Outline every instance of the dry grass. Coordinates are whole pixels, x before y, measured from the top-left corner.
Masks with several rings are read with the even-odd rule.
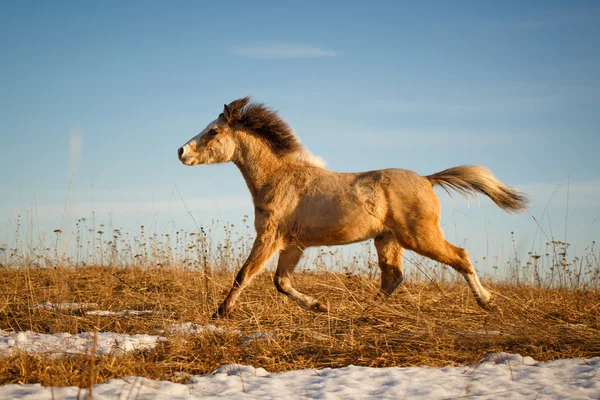
[[[156,334],[173,322],[213,323],[221,327],[240,330],[246,334],[269,332],[269,338],[243,343],[242,338],[234,333],[219,334],[207,332],[189,336],[166,334],[168,340],[151,351],[132,353],[122,356],[52,358],[24,353],[0,359],[0,384],[40,382],[44,385],[77,385],[83,387],[117,377],[136,376],[185,382],[187,375],[210,373],[222,364],[237,363],[263,367],[272,372],[309,368],[337,367],[351,364],[377,367],[426,365],[439,366],[475,363],[490,352],[505,351],[528,355],[538,360],[600,356],[600,293],[596,290],[544,289],[518,285],[491,286],[504,312],[503,318],[478,309],[465,283],[417,283],[404,286],[404,291],[383,302],[373,302],[378,281],[349,274],[299,273],[295,275],[295,285],[300,289],[315,295],[329,305],[330,313],[318,314],[303,310],[274,290],[271,273],[265,273],[256,278],[242,296],[238,307],[231,317],[214,321],[208,319],[228,289],[233,278],[232,273],[222,273],[207,277],[202,271],[171,268],[58,267],[54,268],[25,268],[0,270],[0,329],[20,331],[30,330],[43,333],[101,331]],[[47,302],[95,302],[101,310],[155,310],[152,314],[140,316],[102,317],[90,316],[79,310],[49,310],[32,305]]]

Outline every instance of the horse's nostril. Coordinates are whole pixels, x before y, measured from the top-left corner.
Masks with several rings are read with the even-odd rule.
[[[178,150],[178,156],[180,157],[182,156],[184,151],[183,147],[180,147]]]

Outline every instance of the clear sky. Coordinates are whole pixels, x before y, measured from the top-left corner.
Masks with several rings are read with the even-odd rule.
[[[514,231],[520,256],[539,246],[541,234],[531,215],[536,216],[547,235],[569,240],[580,254],[592,240],[599,240],[600,188],[600,4],[596,2],[511,1],[493,2],[359,2],[343,1],[112,2],[0,2],[0,192],[0,245],[14,241],[17,215],[46,230],[70,228],[77,217],[89,217],[94,210],[97,219],[136,233],[142,223],[160,233],[179,228],[196,229],[174,187],[178,188],[198,223],[206,224],[215,219],[239,223],[244,215],[253,213],[250,198],[241,176],[233,164],[187,168],[178,162],[175,150],[221,113],[223,104],[248,94],[280,111],[310,150],[328,160],[328,168],[341,172],[393,167],[409,169],[425,175],[459,164],[485,164],[503,181],[528,193],[532,199],[531,214],[506,215],[485,198],[468,204],[457,195],[453,201],[441,190],[442,224],[448,239],[472,251],[474,259],[490,253],[511,257],[510,231]]]

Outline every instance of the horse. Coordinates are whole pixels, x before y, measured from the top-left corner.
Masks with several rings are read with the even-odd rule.
[[[232,287],[213,317],[229,315],[242,291],[275,253],[280,253],[273,282],[277,290],[308,310],[327,312],[326,306],[312,297],[295,289],[291,282],[291,276],[306,248],[314,246],[342,245],[374,239],[382,279],[378,295],[388,298],[403,281],[402,254],[406,249],[452,267],[465,278],[479,306],[486,310],[499,310],[489,291],[483,287],[465,249],[457,247],[446,241],[439,225],[440,203],[433,187],[437,186],[466,195],[484,194],[503,210],[511,213],[526,210],[528,200],[526,195],[502,183],[485,166],[463,165],[425,176],[403,169],[389,169],[352,173],[334,172],[325,168],[325,162],[304,147],[287,122],[270,108],[261,103],[252,102],[249,96],[224,105],[223,112],[202,131],[178,149],[178,159],[186,166],[232,162],[238,167],[251,193],[255,215],[254,223],[257,235],[247,259],[235,277]]]

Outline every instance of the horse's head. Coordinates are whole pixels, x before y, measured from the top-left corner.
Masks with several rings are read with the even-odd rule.
[[[224,107],[223,112],[200,133],[178,149],[178,156],[183,165],[194,166],[200,164],[223,163],[231,161],[241,162],[241,158],[247,158],[248,154],[263,151],[269,151],[277,157],[298,164],[322,167],[326,164],[322,159],[313,155],[303,147],[289,125],[274,111],[260,103],[250,103],[250,97],[245,97],[234,101]]]
[[[234,127],[240,116],[242,108],[251,100],[247,97],[233,102],[228,105],[224,105],[224,111],[201,132],[190,140],[183,146],[178,149],[178,156],[180,161],[184,164],[190,166],[201,164],[223,163],[231,161],[237,147],[234,135]]]

